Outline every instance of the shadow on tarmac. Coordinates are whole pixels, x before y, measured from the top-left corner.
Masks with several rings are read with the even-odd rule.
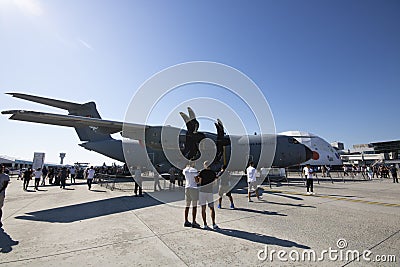
[[[26,213],[28,214],[26,215],[14,217],[17,219],[58,223],[69,223],[93,218],[100,217],[147,207],[158,205],[162,203],[150,197],[138,198],[131,196],[123,196],[119,197],[84,203],[68,206]]]
[[[24,191],[26,192],[30,192],[28,193],[35,192],[37,191],[35,190],[31,190],[27,189],[27,190]]]
[[[266,201],[266,203],[271,204],[280,205],[287,206],[296,207],[311,208],[316,208],[315,206],[311,206],[302,204],[298,204],[284,203],[274,202],[270,201]]]
[[[19,243],[19,241],[12,240],[12,238],[3,230],[5,229],[0,228],[0,253],[8,253],[12,251],[12,246],[18,245]]]
[[[293,196],[282,193],[270,191],[265,190],[261,189],[259,189],[259,192],[261,196],[263,196],[269,194],[282,197],[288,198],[293,200],[297,200],[300,201],[305,199],[295,196]],[[248,193],[247,188],[246,190],[242,189],[238,189],[234,191],[236,192],[234,193],[245,195],[249,194]],[[255,197],[255,192],[251,192],[251,196],[254,197]]]
[[[233,210],[237,211],[250,212],[259,214],[270,215],[283,216],[287,216],[286,214],[282,214],[277,212],[266,211],[256,210],[245,208],[236,208]]]
[[[296,247],[302,249],[310,249],[310,247],[303,245],[297,243],[292,241],[280,239],[275,237],[265,235],[256,233],[252,233],[235,229],[222,229],[222,228],[215,232],[225,235],[250,241],[268,245],[276,245],[284,247]]]
[[[267,193],[272,195],[281,196],[279,197],[284,197],[295,200],[304,200],[304,199],[299,197],[293,196],[288,195],[276,192],[268,191],[264,191],[264,193]]]
[[[354,197],[361,198],[361,199],[366,197],[355,196],[353,195],[344,195],[328,194],[318,194],[318,196],[325,196],[340,197],[346,197],[350,198]]]
[[[48,190],[37,189],[36,191],[41,192],[47,192]]]

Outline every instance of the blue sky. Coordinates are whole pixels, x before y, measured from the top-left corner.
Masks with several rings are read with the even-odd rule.
[[[311,132],[331,141],[344,141],[346,148],[354,144],[399,139],[400,126],[397,122],[400,74],[400,1],[162,1],[87,1],[1,0],[0,6],[0,110],[21,109],[62,112],[58,110],[8,97],[4,92],[21,92],[78,102],[96,101],[100,113],[105,119],[123,120],[128,105],[137,88],[150,77],[163,69],[179,63],[198,60],[219,62],[236,68],[251,78],[263,92],[273,112],[277,131],[298,130]],[[58,162],[58,152],[67,152],[66,162],[89,161],[95,164],[113,161],[77,146],[79,141],[73,129],[10,121],[2,114],[0,121],[3,142],[0,154],[30,159],[35,151],[44,151],[48,161]],[[215,97],[223,100],[224,96],[218,93]]]

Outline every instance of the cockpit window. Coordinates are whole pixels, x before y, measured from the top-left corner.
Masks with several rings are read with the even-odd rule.
[[[296,144],[300,143],[295,139],[296,138],[291,137],[288,138],[289,143]]]

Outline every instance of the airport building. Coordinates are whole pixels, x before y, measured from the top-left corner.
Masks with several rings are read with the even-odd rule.
[[[361,144],[353,145],[352,149],[346,152],[341,153],[341,157],[345,165],[346,164],[362,164],[371,165],[383,163],[386,164],[400,164],[400,140],[396,140],[394,141],[377,142],[366,144]]]
[[[4,155],[0,155],[0,164],[2,164],[6,166],[8,168],[14,169],[31,168],[33,167],[33,161],[19,159],[14,157]],[[58,167],[63,165],[51,163],[44,163],[45,166],[49,166]]]
[[[2,164],[8,167],[10,167],[14,169],[27,168],[32,167],[33,163],[33,161],[30,161],[18,159],[16,158],[3,155],[0,155],[0,164]]]

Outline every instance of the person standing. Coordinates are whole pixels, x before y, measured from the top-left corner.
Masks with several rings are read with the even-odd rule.
[[[42,170],[42,179],[41,186],[45,186],[45,180],[47,176],[48,171],[45,165]]]
[[[75,184],[76,180],[75,182],[76,170],[74,166],[71,166],[69,170],[71,182],[71,184]]]
[[[349,168],[345,165],[343,165],[343,176],[349,176],[348,169]],[[304,172],[304,167],[303,169],[303,174]]]
[[[205,169],[201,170],[198,176],[198,182],[200,185],[199,199],[200,205],[202,209],[202,217],[204,225],[203,229],[208,230],[209,228],[207,224],[206,215],[206,204],[210,209],[213,229],[215,230],[220,229],[215,222],[215,213],[213,195],[213,185],[216,179],[216,174],[210,169],[209,162],[205,161],[203,164],[204,168]]]
[[[313,191],[313,170],[310,165],[311,164],[307,164],[303,169],[303,172],[305,176],[306,180],[307,194],[311,194],[314,195],[315,193]]]
[[[142,192],[142,179],[140,167],[138,166],[134,173],[135,188],[134,189],[135,196],[143,197],[144,196]],[[139,190],[139,195],[137,194],[138,192]]]
[[[332,178],[330,173],[331,167],[329,166],[325,166],[326,173],[326,177],[328,177]]]
[[[160,175],[156,170],[154,173],[154,191],[157,191],[157,187],[158,187],[158,191],[162,191],[162,189],[160,183]]]
[[[391,174],[393,179],[393,183],[399,183],[397,175],[397,170],[395,166],[393,165],[392,164],[390,168],[390,172]]]
[[[2,208],[4,204],[5,196],[5,191],[7,187],[10,180],[9,176],[5,173],[4,174],[5,168],[5,166],[1,165],[0,168],[0,227],[1,229],[3,225],[1,220],[2,216]]]
[[[27,190],[29,183],[29,182],[32,177],[32,170],[33,169],[30,168],[26,169],[23,175],[23,190],[26,191],[27,191]]]
[[[91,188],[93,180],[95,173],[95,171],[92,165],[87,171],[87,178],[88,190],[91,190]]]
[[[197,205],[199,197],[199,194],[197,186],[198,176],[198,171],[194,167],[194,161],[190,161],[186,168],[182,171],[186,181],[185,188],[185,201],[186,203],[184,215],[185,218],[184,227],[200,228],[200,225],[196,221],[197,209]],[[192,206],[192,223],[189,222],[188,217],[190,206]]]
[[[220,184],[218,194],[219,192],[219,200],[218,209],[221,209],[222,201],[223,194],[224,194],[229,198],[230,202],[230,208],[232,209],[236,208],[234,206],[233,199],[231,193],[232,190],[231,179],[230,173],[226,171],[226,165],[223,165],[220,171],[217,175],[218,179],[220,180]]]
[[[35,180],[34,185],[35,190],[39,190],[38,188],[42,174],[41,168],[37,168],[34,173]]]
[[[376,178],[380,178],[378,177],[379,173],[378,175],[378,170],[377,166],[373,166],[372,168],[373,174],[372,178],[375,178],[376,175]]]
[[[175,168],[173,167],[172,166],[169,170],[169,176],[170,180],[169,189],[175,190],[175,183],[176,179]]]
[[[178,173],[177,178],[177,183],[179,187],[183,187],[183,174],[182,173]]]
[[[326,177],[325,176],[326,169],[324,165],[321,165],[320,169],[321,168],[322,177]]]
[[[373,172],[371,167],[369,165],[368,167],[367,165],[366,170],[368,177],[369,180],[372,180],[373,176]]]
[[[254,188],[256,196],[259,200],[263,198],[259,195],[259,194],[256,182],[256,170],[254,167],[254,163],[252,160],[249,164],[248,168],[246,170],[248,186],[248,201],[251,202],[252,202],[251,197],[251,189]]]
[[[66,167],[62,167],[59,173],[60,181],[60,188],[66,189],[65,188],[66,184],[66,180],[68,176],[68,171]]]
[[[53,180],[55,172],[53,167],[49,167],[48,174],[49,180],[49,184],[53,184]]]

